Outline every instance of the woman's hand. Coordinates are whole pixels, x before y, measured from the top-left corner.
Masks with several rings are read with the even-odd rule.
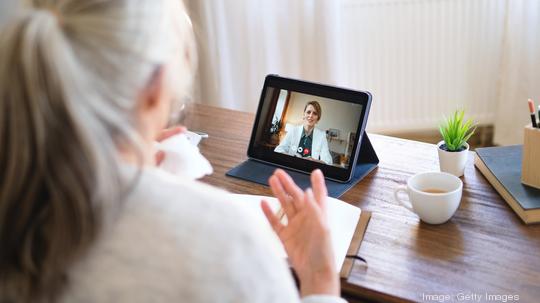
[[[156,141],[160,142],[168,138],[178,134],[183,133],[187,131],[187,128],[183,126],[176,126],[174,127],[168,128],[161,131],[158,135],[156,139]],[[162,151],[157,151],[155,155],[155,158],[156,166],[159,166],[164,159],[166,154]]]
[[[261,205],[264,213],[283,244],[288,255],[289,260],[299,277],[301,295],[305,296],[313,294],[323,294],[339,296],[340,290],[339,280],[335,265],[326,213],[326,207],[327,191],[322,172],[317,169],[311,175],[311,181],[313,190],[309,189],[304,192],[295,184],[291,177],[279,168],[269,180],[272,191],[279,201],[287,217],[287,225],[282,224],[280,220],[272,211],[267,202],[263,200]]]

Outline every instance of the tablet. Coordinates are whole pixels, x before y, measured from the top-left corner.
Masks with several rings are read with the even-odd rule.
[[[351,179],[358,157],[358,152],[366,125],[371,102],[371,93],[353,90],[286,78],[268,74],[264,83],[248,149],[248,158],[302,172],[309,173],[319,167],[328,179],[346,183]]]

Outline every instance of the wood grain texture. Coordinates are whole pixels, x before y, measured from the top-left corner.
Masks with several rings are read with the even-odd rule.
[[[378,168],[343,196],[343,200],[373,213],[358,254],[367,260],[367,266],[356,261],[349,278],[341,284],[343,292],[352,297],[384,302],[424,301],[423,294],[447,294],[453,296],[463,293],[519,295],[520,302],[536,302],[540,296],[540,225],[525,226],[474,167],[472,152],[463,178],[464,192],[460,206],[452,219],[443,225],[430,225],[420,222],[417,216],[399,206],[393,197],[393,190],[399,185],[404,185],[409,177],[419,172],[438,171],[437,151],[435,145],[377,135],[369,135],[381,161]],[[216,172],[203,181],[236,193],[268,195],[272,193],[267,187],[225,176],[225,172],[246,159],[246,152],[254,118],[253,114],[245,113],[201,105],[192,105],[186,124],[191,129],[207,132],[210,137],[201,143],[201,149],[213,165]]]

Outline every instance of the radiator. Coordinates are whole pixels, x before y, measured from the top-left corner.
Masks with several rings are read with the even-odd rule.
[[[340,39],[342,43],[346,86],[370,91],[374,96],[368,126],[368,131],[393,132],[435,129],[446,116],[456,109],[466,109],[466,115],[473,118],[481,124],[491,124],[494,119],[503,43],[507,0],[350,0],[342,2]]]

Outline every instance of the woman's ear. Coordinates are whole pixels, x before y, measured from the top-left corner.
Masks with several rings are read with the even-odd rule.
[[[161,103],[164,99],[165,89],[164,85],[165,81],[165,74],[163,66],[160,66],[155,69],[150,78],[146,86],[141,93],[141,110],[144,112],[153,111],[161,106]]]
[[[140,131],[149,140],[154,140],[157,135],[167,124],[169,119],[171,102],[171,96],[170,89],[166,80],[166,69],[163,65],[155,69],[145,87],[141,92],[139,96],[138,116]]]

